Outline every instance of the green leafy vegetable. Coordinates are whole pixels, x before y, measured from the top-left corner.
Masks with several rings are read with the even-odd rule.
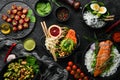
[[[104,3],[102,2],[98,2],[98,3],[100,6],[104,6]]]
[[[27,15],[32,15],[33,13],[31,9],[29,9]]]
[[[50,13],[51,9],[51,5],[50,2],[44,3],[46,2],[41,2],[37,3],[36,9],[37,13],[41,16],[45,16]]]
[[[63,39],[61,42],[60,46],[62,51],[64,51],[70,53],[71,53],[74,48],[75,45],[74,44],[73,40],[69,39]]]
[[[33,16],[33,11],[30,9],[29,9],[27,14],[27,18],[28,16],[30,18],[30,22],[36,22],[36,18],[37,17]]]
[[[28,56],[26,60],[27,61],[27,65],[32,66],[33,66],[33,69],[37,74],[39,70],[39,65],[35,62],[37,62],[36,58],[32,56]]]
[[[36,20],[35,16],[31,16],[30,19],[31,22],[36,22]]]

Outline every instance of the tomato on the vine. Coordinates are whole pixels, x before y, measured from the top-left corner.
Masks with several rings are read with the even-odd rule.
[[[79,68],[76,70],[78,74],[79,72],[80,74],[81,70]]]
[[[75,73],[74,69],[73,71],[72,69],[70,72],[71,75],[74,75]]]
[[[80,75],[82,77],[84,77],[85,76],[83,72],[81,72]]]
[[[72,67],[73,70],[76,70],[77,68],[76,64],[75,66],[74,64]]]
[[[71,61],[69,61],[68,64],[68,66],[73,66],[73,62]]]
[[[67,71],[71,71],[71,67],[69,66],[67,66],[66,69]]]

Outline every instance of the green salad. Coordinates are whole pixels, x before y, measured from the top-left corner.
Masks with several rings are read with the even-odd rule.
[[[32,80],[34,78],[35,74],[37,74],[39,70],[39,66],[36,61],[36,58],[32,56],[27,56],[27,58],[25,59],[18,59],[17,61],[13,62],[11,62],[8,66],[6,73],[5,71],[3,78],[4,76],[4,80]]]
[[[39,2],[38,4],[37,2],[36,10],[37,12],[40,16],[44,16],[48,15],[51,11],[51,6],[50,2]]]

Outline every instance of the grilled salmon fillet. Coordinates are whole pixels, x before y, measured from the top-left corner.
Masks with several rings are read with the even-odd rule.
[[[110,58],[111,48],[111,47],[113,43],[109,40],[105,40],[107,41],[103,41],[99,43],[99,47],[100,47],[97,55],[97,59],[95,60],[97,60],[94,72],[94,77],[98,76],[99,75],[103,72],[105,66],[104,65],[105,62]]]

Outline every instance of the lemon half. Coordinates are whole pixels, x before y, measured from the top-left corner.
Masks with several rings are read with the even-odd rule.
[[[36,45],[35,41],[34,40],[30,38],[31,39],[26,39],[23,44],[24,45],[24,49],[28,51],[30,51],[34,50],[34,49]]]

